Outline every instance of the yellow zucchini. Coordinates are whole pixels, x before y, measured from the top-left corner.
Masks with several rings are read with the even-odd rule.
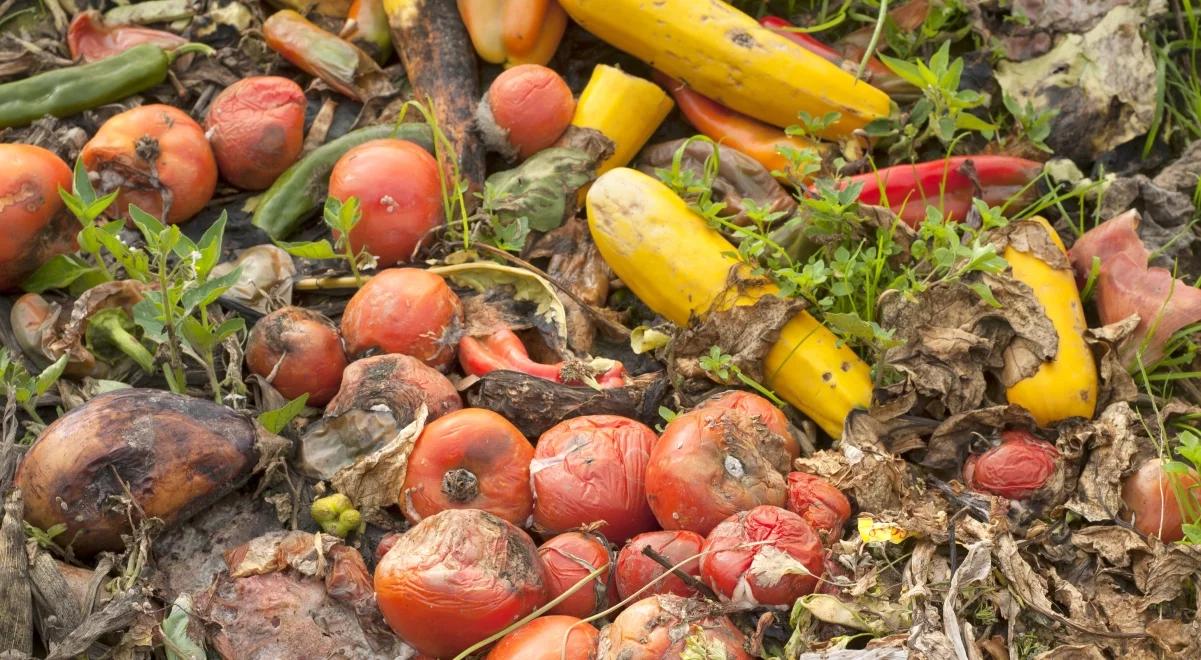
[[[1035,374],[1009,387],[1007,392],[1008,402],[1026,408],[1042,427],[1072,417],[1090,418],[1094,415],[1097,397],[1098,379],[1094,358],[1084,338],[1087,325],[1072,269],[1056,269],[1035,255],[1019,251],[1009,245],[1002,254],[1010,265],[1013,277],[1031,287],[1037,300],[1041,303],[1058,336],[1058,352],[1053,359],[1043,364]],[[1066,252],[1056,232],[1043,218],[1035,217],[1033,221],[1041,226],[1060,250]]]
[[[671,111],[674,103],[664,90],[650,81],[626,73],[615,67],[602,64],[596,66],[589,81],[578,100],[571,125],[598,130],[615,143],[614,154],[598,166],[598,174],[628,164],[637,154]]]
[[[889,113],[889,96],[780,34],[760,26],[755,19],[719,0],[560,0],[562,6],[576,22],[603,40],[678,79],[705,96],[742,113],[780,127],[795,125],[802,110],[816,117],[836,111],[842,118],[820,134],[826,138],[840,138]]]
[[[735,257],[736,248],[689,209],[686,203],[666,186],[650,176],[628,168],[616,168],[597,178],[587,195],[586,206],[591,233],[602,256],[624,283],[650,308],[678,325],[685,325],[693,315],[702,316],[717,303],[732,268],[750,269]],[[854,408],[870,405],[872,385],[869,367],[806,311],[800,313],[785,325],[776,344],[770,350],[764,362],[765,385],[809,417],[834,438],[840,437],[846,415]],[[764,285],[724,304],[752,304],[758,297],[779,293],[775,285]]]

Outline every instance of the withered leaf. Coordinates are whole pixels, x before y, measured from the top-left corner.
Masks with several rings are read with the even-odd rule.
[[[492,174],[485,182],[485,195],[483,208],[494,215],[504,224],[513,224],[523,217],[531,230],[548,231],[560,226],[568,216],[574,213],[577,191],[594,178],[599,156],[577,149],[552,147],[536,153],[516,168]]]
[[[1104,410],[1095,421],[1069,423],[1060,429],[1060,445],[1078,445],[1087,456],[1080,474],[1076,490],[1065,506],[1092,523],[1111,520],[1121,511],[1121,478],[1133,467],[1135,456],[1150,446],[1150,440],[1138,433],[1139,423],[1136,412],[1126,403],[1115,403]]]

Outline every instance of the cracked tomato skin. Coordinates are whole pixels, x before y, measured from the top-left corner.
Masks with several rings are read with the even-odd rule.
[[[563,532],[599,521],[605,521],[597,530],[612,542],[619,544],[636,534],[657,528],[657,523],[646,500],[645,473],[651,451],[657,439],[653,430],[638,421],[614,415],[593,415],[568,419],[547,430],[539,439],[531,467],[532,483],[535,495],[534,522],[540,531],[551,534]]]
[[[1001,433],[1002,443],[981,454],[969,456],[964,466],[964,480],[970,488],[1010,499],[1018,500],[1028,498],[1044,486],[1054,473],[1058,464],[1059,453],[1055,446],[1025,431],[1009,430]]]
[[[396,139],[381,139],[367,142],[349,150],[336,163],[330,176],[329,195],[344,202],[351,196],[359,200],[362,218],[350,233],[350,244],[355,252],[365,249],[378,258],[380,268],[414,260],[414,252],[431,231],[443,223],[443,210],[440,174],[437,162],[425,149],[413,142]]]
[[[184,111],[168,105],[152,104],[137,107],[114,116],[105,122],[80,153],[87,171],[100,176],[99,192],[107,193],[115,186],[121,190],[109,213],[126,215],[131,204],[169,224],[179,224],[198,214],[212,198],[217,183],[217,164],[204,130]],[[164,199],[170,197],[169,211],[164,219]],[[161,187],[170,192],[164,196]]]
[[[69,191],[72,187],[72,171],[55,153],[37,146],[18,144],[0,144],[0,162],[4,163],[0,176],[0,227],[4,228],[0,241],[0,290],[14,289],[30,274],[53,256],[74,250],[78,224],[64,212],[64,205],[58,193],[60,187]]]
[[[662,530],[648,532],[635,536],[623,547],[618,556],[616,568],[617,591],[622,600],[629,597],[668,571],[643,553],[643,548],[649,546],[674,565],[699,554],[704,543],[704,537],[694,532],[683,530]],[[643,597],[659,594],[671,594],[684,597],[697,596],[697,591],[675,575],[669,575],[641,593]],[[694,558],[680,568],[687,574],[700,578],[699,559]]]
[[[463,321],[463,309],[459,298],[439,275],[421,269],[393,268],[381,271],[366,282],[348,302],[341,320],[341,328],[348,354],[353,357],[362,357],[369,353],[398,353],[412,356],[435,368],[445,367],[453,360]]]
[[[767,399],[754,393],[741,390],[730,390],[716,395],[700,403],[695,409],[737,410],[757,417],[770,431],[783,437],[788,441],[787,446],[790,456],[794,460],[800,456],[800,447],[793,436],[790,424],[785,414]]]
[[[299,85],[289,79],[275,76],[256,76],[237,81],[222,91],[211,104],[206,119],[205,128],[222,177],[234,186],[246,190],[266,190],[299,156],[303,147],[306,99]]]
[[[607,567],[588,584],[551,609],[548,613],[583,618],[607,608],[616,602],[616,587],[614,577],[613,557],[602,537],[589,533],[575,531],[557,535],[548,540],[538,548],[538,554],[543,563],[547,575],[548,599],[553,600],[585,578],[596,569]]]
[[[1160,538],[1165,543],[1173,543],[1184,538],[1183,528],[1184,518],[1177,495],[1177,488],[1186,496],[1193,499],[1192,507],[1198,506],[1197,490],[1201,481],[1196,471],[1190,468],[1178,475],[1169,474],[1164,468],[1164,461],[1159,458],[1152,458],[1144,463],[1139,469],[1125,479],[1122,488],[1122,498],[1128,511],[1127,519],[1132,518],[1133,527],[1141,534]]]
[[[595,660],[599,631],[593,626],[576,617],[559,615],[545,615],[531,621],[502,638],[486,656],[486,660],[561,660]],[[565,656],[562,652],[565,638],[566,642]]]
[[[788,495],[786,509],[799,515],[827,542],[838,539],[846,522],[851,514],[851,504],[844,494],[828,480],[803,472],[791,472],[788,476]]]
[[[379,609],[394,632],[421,653],[436,658],[452,658],[465,649],[514,623],[547,602],[545,573],[532,540],[521,529],[484,511],[452,509],[430,516],[401,536],[376,567],[374,583]]]
[[[824,569],[825,552],[818,534],[797,514],[775,506],[760,506],[731,516],[715,527],[706,539],[703,549],[706,553],[700,560],[700,570],[705,582],[720,596],[739,605],[768,606],[791,606],[796,599],[813,592]],[[788,570],[781,576],[778,572]]]
[[[732,514],[761,505],[784,506],[787,490],[784,475],[788,472],[791,460],[783,438],[769,431],[763,423],[752,416],[736,410],[702,408],[678,416],[669,423],[652,451],[646,474],[647,500],[656,518],[663,529],[684,529],[705,535],[717,524]]]
[[[598,660],[661,660],[682,658],[690,637],[699,640],[706,649],[711,651],[710,657],[721,657],[727,660],[750,660],[754,657],[746,652],[746,637],[728,617],[721,614],[720,608],[710,602],[671,595],[654,595],[635,602],[618,615],[604,630],[598,645]]]

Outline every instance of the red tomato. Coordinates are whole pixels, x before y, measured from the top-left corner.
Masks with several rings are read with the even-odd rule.
[[[970,488],[1012,499],[1028,498],[1045,485],[1057,468],[1059,453],[1055,446],[1024,431],[1011,430],[1001,433],[1002,443],[979,455],[970,456],[964,466],[964,480]]]
[[[462,402],[454,385],[441,373],[410,356],[397,354],[388,354],[361,359],[350,363],[343,372],[341,386],[336,395],[327,405],[326,416],[339,416],[351,410],[370,410],[382,405],[390,411],[399,423],[406,425],[414,419],[420,406],[425,405],[428,411],[427,423],[462,408]]]
[[[740,411],[702,408],[676,417],[668,425],[652,451],[646,474],[647,498],[654,515],[664,529],[685,529],[705,535],[718,523],[732,514],[763,504],[783,506],[787,491],[784,475],[788,472],[791,460],[784,438],[767,430],[762,423]]]
[[[418,247],[431,231],[442,224],[444,214],[439,170],[436,159],[416,143],[397,139],[382,139],[364,143],[346,152],[336,163],[330,177],[329,195],[344,202],[351,196],[359,199],[362,217],[349,236],[351,245],[356,252],[365,249],[378,258],[381,267],[412,261]]]
[[[546,431],[539,440],[531,470],[535,498],[534,521],[539,530],[552,534],[603,521],[598,530],[614,543],[621,543],[635,534],[657,528],[656,521],[646,501],[644,474],[656,436],[650,428],[634,420],[613,415],[592,415],[565,420]]]
[[[547,577],[548,599],[553,600],[587,577],[591,572],[599,568],[606,568],[603,572],[552,609],[549,613],[584,618],[608,608],[616,602],[616,587],[614,581],[613,558],[606,544],[597,535],[583,532],[568,532],[551,538],[538,548],[538,554],[543,563]]]
[[[202,210],[214,193],[217,177],[216,161],[203,130],[187,113],[172,106],[154,104],[137,107],[114,116],[104,123],[82,150],[81,156],[88,171],[99,176],[103,193],[119,187],[120,193],[110,212],[126,214],[130,203],[171,225],[184,222]]]
[[[738,605],[790,606],[799,597],[813,592],[824,569],[824,549],[816,532],[798,515],[776,506],[760,506],[734,514],[713,529],[706,539],[703,549],[706,554],[699,560],[702,577],[716,593]]]
[[[531,621],[502,638],[487,656],[486,660],[575,660],[595,660],[599,633],[596,628],[576,617],[556,615],[545,615]]]
[[[10,290],[16,287],[30,274],[55,255],[74,251],[79,224],[66,213],[58,191],[60,187],[69,191],[72,187],[72,171],[55,153],[37,146],[18,144],[0,144],[0,161],[4,164],[0,171],[0,224],[4,229],[0,242],[0,290]]]
[[[788,488],[787,509],[799,515],[827,542],[840,538],[844,526],[851,513],[851,504],[840,490],[827,480],[817,476],[801,472],[793,472],[788,475]]]
[[[641,592],[642,597],[658,594],[672,594],[685,597],[693,597],[698,593],[677,576],[671,575],[654,582],[668,570],[643,553],[643,548],[648,546],[675,565],[700,553],[705,538],[694,532],[683,530],[645,532],[634,537],[623,547],[618,556],[616,570],[617,593],[623,600],[632,596],[646,585],[655,582],[648,590]],[[699,559],[695,558],[681,567],[682,572],[700,578]]]
[[[340,324],[349,355],[361,356],[371,351],[411,355],[434,367],[444,367],[454,359],[454,350],[463,322],[463,312],[460,300],[440,276],[421,269],[400,268],[383,270],[366,282],[347,304]]]
[[[329,402],[339,389],[347,362],[338,330],[332,321],[323,315],[300,307],[288,306],[271,313],[259,320],[250,332],[244,356],[251,371],[263,378],[269,378],[272,385],[289,400],[309,393],[307,404],[320,407]]]
[[[564,80],[551,68],[535,64],[522,64],[505,70],[491,84],[479,111],[479,124],[490,147],[510,158],[519,157],[523,159],[554,144],[570,124],[575,108],[575,102],[570,89]]]
[[[690,639],[708,649],[720,649],[724,654],[711,653],[711,657],[723,657],[727,660],[750,660],[754,658],[744,650],[747,640],[730,619],[722,614],[720,608],[713,603],[671,595],[656,595],[635,602],[615,618],[610,626],[606,627],[598,645],[598,660],[658,660],[681,657]]]
[[[545,575],[532,540],[520,528],[481,510],[451,510],[440,512],[420,522],[400,538],[375,569],[374,585],[380,611],[393,631],[421,653],[439,658],[449,658],[517,621],[547,602]]]
[[[693,409],[720,409],[737,410],[758,418],[770,431],[779,435],[788,441],[786,446],[792,459],[795,460],[800,454],[800,447],[793,435],[791,426],[785,414],[768,399],[750,392],[739,390],[732,390],[713,396],[700,404]]]
[[[1132,518],[1134,528],[1143,535],[1158,537],[1165,543],[1172,543],[1183,539],[1183,522],[1198,522],[1191,520],[1186,521],[1181,509],[1180,497],[1189,498],[1189,510],[1198,511],[1200,503],[1197,492],[1201,479],[1195,470],[1190,469],[1180,474],[1172,474],[1165,471],[1163,459],[1154,458],[1144,463],[1138,470],[1125,479],[1122,489],[1122,497],[1128,511],[1127,519]]]
[[[515,426],[493,411],[468,407],[441,417],[426,426],[414,445],[399,500],[407,518],[414,523],[445,509],[481,509],[519,526],[527,525],[532,509],[529,468],[534,449]]]
[[[205,127],[222,177],[234,186],[247,190],[263,190],[272,185],[279,175],[298,159],[303,145],[306,99],[299,85],[286,78],[271,76],[257,76],[239,80],[222,91],[210,104]]]

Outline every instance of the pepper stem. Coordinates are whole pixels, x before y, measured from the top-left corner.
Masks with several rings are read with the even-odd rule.
[[[173,63],[178,58],[187,54],[198,53],[207,56],[213,55],[216,51],[211,47],[205,44],[198,42],[189,42],[167,52],[168,62]]]
[[[126,329],[127,319],[121,309],[104,310],[94,315],[89,321],[87,331],[87,339],[94,349],[114,348],[137,363],[146,373],[153,373],[155,364],[154,355],[146,349],[136,337]]]

